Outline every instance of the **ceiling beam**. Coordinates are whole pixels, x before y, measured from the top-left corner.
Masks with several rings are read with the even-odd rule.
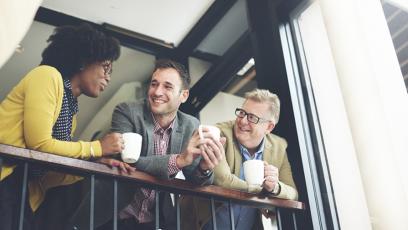
[[[47,24],[54,26],[73,25],[78,25],[82,23],[87,23],[102,31],[103,31],[107,34],[112,36],[116,38],[120,41],[121,45],[137,50],[157,56],[172,56],[168,54],[174,52],[174,49],[169,48],[165,46],[160,45],[154,42],[150,42],[145,39],[143,39],[129,35],[129,34],[116,31],[107,28],[102,25],[98,24],[82,19],[75,17],[43,7],[40,7],[37,12],[35,16],[35,21],[41,22]]]
[[[192,115],[197,116],[200,110],[219,92],[224,89],[237,73],[248,61],[252,56],[252,50],[250,37],[248,32],[245,32],[227,51],[219,60],[218,62],[213,64],[212,66],[196,84],[191,88],[188,100],[181,106],[181,110]]]
[[[185,37],[177,47],[175,54],[179,57],[187,57],[191,55],[195,49],[217,24],[234,4],[235,4],[237,0],[216,0]]]
[[[200,59],[207,62],[214,63],[218,62],[221,57],[221,56],[214,54],[205,52],[198,50],[196,50],[192,52],[190,56],[196,58]]]

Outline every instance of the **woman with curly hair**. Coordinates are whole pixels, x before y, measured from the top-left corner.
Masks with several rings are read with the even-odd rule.
[[[29,72],[12,90],[0,104],[0,143],[46,152],[69,157],[82,159],[97,158],[122,152],[123,142],[121,134],[115,133],[108,134],[99,140],[90,142],[80,141],[72,141],[72,137],[76,124],[76,116],[78,112],[78,106],[77,97],[83,94],[87,96],[96,98],[109,84],[112,71],[112,62],[118,59],[120,52],[119,42],[115,39],[106,35],[87,24],[77,26],[63,26],[55,29],[54,33],[48,39],[49,44],[43,52],[41,64]],[[21,182],[21,166],[5,161],[0,172],[0,230],[17,229]],[[70,184],[78,180],[78,177],[47,171],[39,167],[30,167],[28,188],[29,194],[28,205],[33,212],[39,207],[43,200],[47,189],[55,186]],[[24,224],[26,228],[31,224]]]

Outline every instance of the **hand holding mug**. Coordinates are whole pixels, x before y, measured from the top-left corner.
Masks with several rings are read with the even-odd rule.
[[[102,156],[114,155],[119,153],[123,150],[124,146],[124,141],[122,137],[122,134],[118,133],[110,133],[106,135],[99,140],[101,144],[102,152]]]
[[[211,139],[207,139],[206,143],[200,146],[202,159],[200,162],[200,168],[203,170],[211,170],[215,168],[223,158],[225,154],[224,148],[223,145],[226,141],[226,137],[221,137],[218,142]]]
[[[202,140],[206,137],[210,137],[211,138],[215,141],[219,141],[220,139],[220,129],[215,126],[207,125],[200,125],[198,129],[199,135],[201,140]],[[207,134],[209,135],[204,135]]]
[[[265,178],[263,186],[268,192],[272,192],[275,188],[275,186],[278,186],[279,178],[279,169],[276,167],[272,165],[271,165],[264,161],[264,172]]]
[[[226,139],[223,137],[222,139],[220,136],[221,131],[218,127],[209,125],[200,125],[198,129],[200,137],[203,143],[200,147],[203,160],[200,161],[200,168],[203,170],[212,170],[222,159],[225,154],[223,144],[225,144]]]
[[[215,167],[222,158],[224,156],[222,143],[220,141],[220,130],[216,127],[212,125],[213,129],[206,126],[205,127],[200,125],[199,129],[194,132],[186,147],[181,154],[177,157],[177,167],[182,168],[192,163],[194,159],[201,155],[203,159],[200,163],[200,167],[204,170],[211,169]],[[221,141],[225,142],[225,138],[221,138]],[[209,130],[215,130],[212,132]]]
[[[178,168],[183,168],[188,165],[190,165],[193,161],[193,160],[199,156],[200,156],[201,152],[200,145],[204,142],[200,139],[199,132],[195,131],[189,141],[185,149],[177,156],[176,163]]]

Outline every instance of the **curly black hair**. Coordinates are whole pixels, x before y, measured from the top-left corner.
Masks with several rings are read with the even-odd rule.
[[[55,29],[53,34],[48,38],[47,42],[50,42],[42,54],[42,58],[41,65],[47,65],[55,67],[62,75],[64,79],[69,79],[79,72],[85,67],[96,62],[108,61],[114,61],[118,59],[120,55],[120,46],[118,40],[103,33],[97,30],[88,24],[82,24],[78,26],[62,26]]]
[[[188,89],[190,88],[191,78],[188,72],[184,66],[184,65],[181,64],[175,61],[168,59],[158,59],[155,64],[155,66],[153,72],[154,73],[157,69],[161,69],[172,68],[174,69],[179,73],[182,84],[183,89]]]

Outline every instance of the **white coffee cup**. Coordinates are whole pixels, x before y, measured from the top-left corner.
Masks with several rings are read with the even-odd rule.
[[[249,184],[258,185],[262,185],[264,180],[264,162],[261,160],[248,160],[243,163],[244,171],[244,175],[245,179]]]
[[[127,163],[136,163],[139,158],[141,151],[142,142],[142,138],[141,134],[128,132],[129,133],[124,133],[122,134],[123,136],[125,148],[122,150],[121,155],[122,160]]]
[[[220,129],[218,127],[209,125],[200,125],[198,129],[199,133],[200,139],[204,139],[203,130],[204,126],[207,129],[210,134],[214,139],[215,140],[219,141],[220,139]]]

